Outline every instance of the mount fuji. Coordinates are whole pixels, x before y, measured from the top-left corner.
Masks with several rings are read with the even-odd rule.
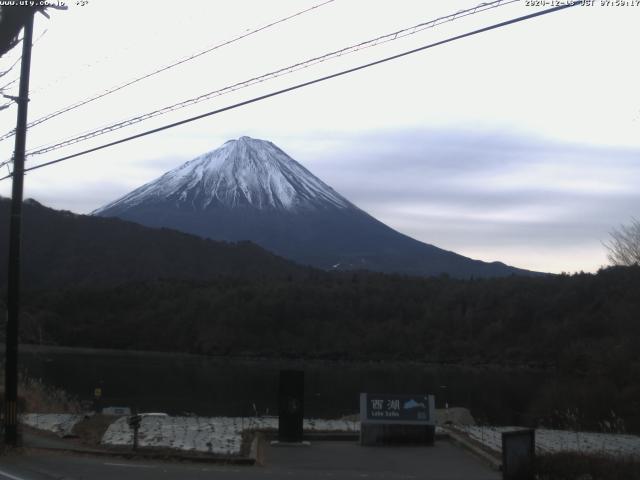
[[[99,216],[117,217],[152,227],[166,227],[217,240],[232,241],[249,240],[277,254],[301,263],[325,269],[360,269],[418,275],[448,274],[455,277],[488,277],[535,273],[496,262],[489,263],[471,259],[416,240],[396,231],[377,220],[350,202],[269,141],[243,137],[227,142],[217,149],[199,156],[92,213]]]

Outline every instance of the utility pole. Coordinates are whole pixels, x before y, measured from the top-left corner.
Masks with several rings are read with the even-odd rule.
[[[5,439],[6,444],[14,447],[18,445],[17,395],[18,377],[18,336],[20,293],[20,262],[24,168],[26,140],[30,66],[35,9],[26,19],[24,29],[18,104],[17,120],[15,138],[15,148],[13,162],[12,195],[9,234],[8,280],[7,299],[6,355],[5,368],[5,403],[4,407]]]

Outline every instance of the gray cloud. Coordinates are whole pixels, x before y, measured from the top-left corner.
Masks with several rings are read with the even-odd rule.
[[[603,242],[611,228],[638,214],[640,192],[636,187],[640,182],[640,150],[622,148],[571,144],[508,133],[441,129],[420,131],[382,131],[357,137],[330,135],[320,140],[331,147],[326,149],[312,149],[308,156],[310,169],[360,207],[394,227],[421,240],[447,248],[475,252],[487,251],[486,260],[495,260],[495,250],[501,246],[521,251],[521,259],[497,258],[525,266],[532,251],[556,252],[558,266],[566,258],[566,267],[559,266],[554,270],[594,270],[603,263]],[[582,259],[567,259],[577,248],[587,252]]]
[[[351,135],[336,133],[314,134],[273,139],[278,145],[358,206],[401,232],[443,248],[488,261],[499,260],[522,267],[550,271],[595,270],[606,261],[602,244],[611,229],[638,213],[640,202],[640,150],[569,144],[507,132],[443,129],[382,131]],[[78,184],[71,188],[50,186],[32,195],[47,205],[86,213],[138,186],[132,177]],[[189,159],[182,156],[164,155],[146,159],[138,158],[135,163],[135,178],[149,180]]]
[[[329,134],[333,148],[329,153],[338,154],[333,158],[323,157],[323,162],[332,163],[346,170],[354,170],[363,173],[362,164],[368,169],[392,169],[399,171],[430,168],[440,171],[468,172],[478,170],[500,170],[519,166],[526,162],[538,163],[552,155],[560,161],[568,157],[579,158],[588,163],[605,161],[609,158],[614,158],[616,163],[613,167],[620,165],[631,167],[636,165],[640,150],[627,148],[580,145],[509,133],[462,130],[441,129],[435,130],[382,131],[355,136],[348,136],[341,134]],[[309,141],[314,141],[312,136]]]

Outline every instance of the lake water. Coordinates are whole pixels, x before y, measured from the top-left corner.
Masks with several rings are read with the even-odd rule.
[[[93,400],[94,388],[102,388],[102,406],[134,406],[140,411],[155,411],[177,414],[191,413],[204,416],[245,416],[277,413],[278,374],[281,369],[303,369],[305,373],[305,415],[309,417],[335,418],[358,412],[359,392],[382,393],[432,393],[436,395],[436,407],[445,405],[467,407],[478,420],[495,424],[522,424],[522,414],[526,412],[531,397],[548,378],[544,373],[499,369],[448,367],[409,363],[342,363],[231,359],[163,354],[146,354],[23,349],[20,354],[20,366],[31,377],[40,378],[48,384],[63,388],[81,400]]]

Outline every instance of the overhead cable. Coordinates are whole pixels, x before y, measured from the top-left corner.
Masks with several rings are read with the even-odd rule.
[[[472,8],[464,10],[383,35],[375,38],[333,51],[259,76],[199,95],[177,103],[92,130],[74,136],[62,141],[38,147],[27,152],[31,156],[45,153],[99,136],[178,110],[242,89],[304,69],[323,62],[382,44],[394,41],[430,28],[490,9],[516,2],[521,0],[498,0],[482,3]]]
[[[282,23],[328,4],[336,0],[327,0],[321,3],[253,29],[201,51],[173,62],[134,79],[118,85],[85,99],[62,108],[30,122],[27,126],[30,128],[70,111],[105,97],[118,91],[190,61],[221,48],[228,45]],[[0,141],[4,140],[11,137],[15,134],[15,129],[0,136]]]
[[[452,37],[375,61],[312,80],[295,85],[234,104],[140,133],[50,161],[39,164],[25,169],[25,171],[31,171],[58,163],[139,138],[224,112],[302,88],[331,79],[345,75],[394,60],[432,48],[493,30],[576,6],[581,4],[583,0],[576,1],[508,20]],[[10,175],[0,178],[0,181],[12,177]]]

